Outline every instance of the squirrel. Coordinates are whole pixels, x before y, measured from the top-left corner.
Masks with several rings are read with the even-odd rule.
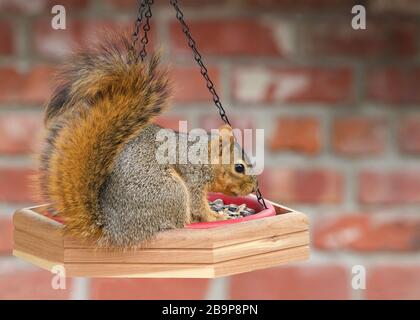
[[[44,120],[47,131],[44,148],[40,156],[40,171],[39,188],[45,199],[52,203],[65,225],[64,230],[67,234],[95,241],[98,245],[112,247],[135,247],[152,238],[160,231],[182,227],[194,221],[213,221],[228,218],[211,210],[207,200],[207,192],[219,192],[230,195],[246,195],[256,190],[256,176],[249,174],[252,166],[232,137],[232,128],[227,125],[220,127],[220,134],[208,141],[208,154],[220,156],[223,150],[230,154],[229,163],[190,163],[160,164],[155,157],[159,145],[156,136],[162,128],[153,123],[155,118],[167,109],[171,91],[168,79],[168,71],[160,67],[158,56],[154,55],[146,63],[132,58],[132,48],[126,36],[121,36],[119,40],[114,38],[106,39],[98,45],[72,55],[67,66],[62,69],[59,83],[46,107]],[[179,138],[183,133],[175,133]]]

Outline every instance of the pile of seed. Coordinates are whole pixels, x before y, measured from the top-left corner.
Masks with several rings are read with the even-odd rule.
[[[221,199],[217,199],[209,202],[210,208],[214,211],[220,214],[226,214],[228,215],[230,219],[245,217],[252,215],[256,213],[254,209],[250,208],[248,208],[246,204],[237,205],[235,204],[224,204],[224,201]]]

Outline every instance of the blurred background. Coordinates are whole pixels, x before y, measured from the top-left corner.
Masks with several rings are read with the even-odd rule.
[[[265,170],[261,178],[261,188],[265,197],[307,213],[311,220],[312,253],[310,261],[211,281],[186,279],[175,280],[127,279],[74,279],[67,282],[67,290],[51,290],[51,275],[12,257],[12,214],[16,209],[33,205],[29,178],[35,168],[31,155],[38,149],[42,133],[43,104],[48,98],[54,83],[52,71],[65,60],[74,45],[84,46],[95,39],[95,33],[103,27],[114,29],[132,27],[137,11],[136,0],[0,0],[0,299],[101,299],[105,298],[174,299],[230,298],[235,299],[361,299],[420,299],[420,19],[420,2],[416,0],[188,0],[179,0],[232,122],[236,128],[265,128]],[[188,119],[190,128],[199,127],[209,128],[219,126],[220,120],[168,1],[159,0],[153,5],[152,44],[161,48],[164,59],[171,63],[176,92],[172,109],[160,122],[170,127],[176,127],[179,120]],[[367,30],[351,29],[351,7],[360,3],[367,8]],[[51,29],[51,7],[56,4],[64,5],[67,12],[67,30]],[[366,290],[354,290],[351,285],[352,269],[356,264],[366,267]]]

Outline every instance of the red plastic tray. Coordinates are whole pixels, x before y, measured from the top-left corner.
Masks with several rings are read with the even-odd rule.
[[[213,201],[216,199],[222,199],[225,204],[233,204],[240,205],[244,203],[250,208],[254,209],[256,213],[250,216],[227,220],[211,222],[198,222],[187,225],[186,228],[193,229],[206,229],[231,224],[252,220],[258,219],[270,216],[274,216],[276,214],[274,206],[268,201],[266,201],[267,209],[264,209],[259,203],[255,196],[238,196],[240,197],[229,196],[219,193],[209,193],[208,200]]]

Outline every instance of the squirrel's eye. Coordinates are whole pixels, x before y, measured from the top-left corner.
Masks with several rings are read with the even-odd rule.
[[[245,168],[243,164],[235,164],[235,171],[239,173],[244,173],[245,169]]]

